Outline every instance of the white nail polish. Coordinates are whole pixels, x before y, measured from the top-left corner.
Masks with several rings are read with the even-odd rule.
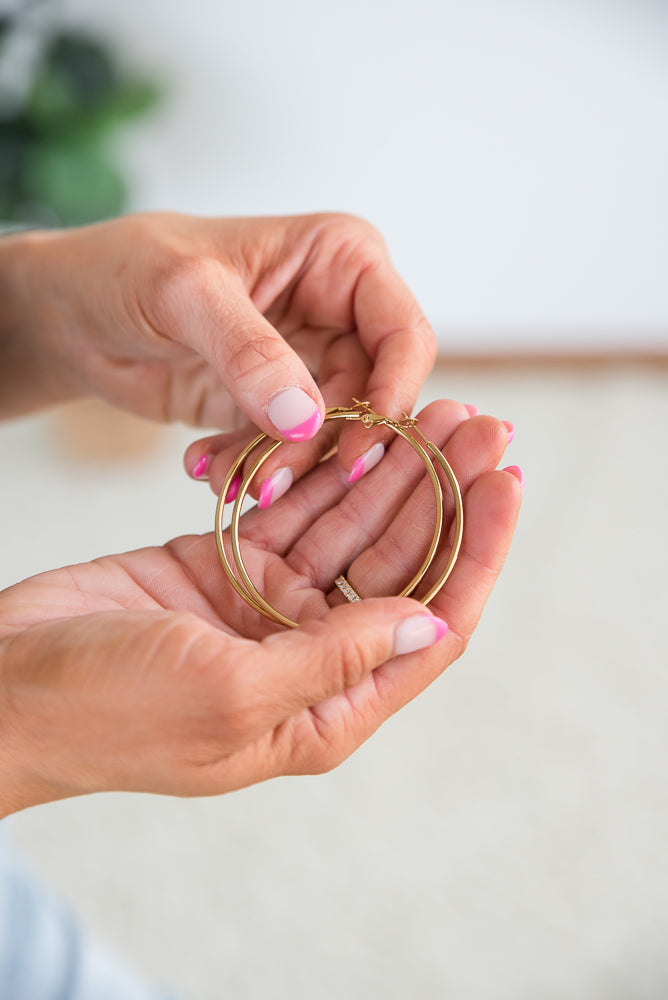
[[[402,621],[395,627],[394,646],[394,655],[401,655],[429,647],[445,636],[448,630],[448,626],[441,618],[428,614],[417,614]]]

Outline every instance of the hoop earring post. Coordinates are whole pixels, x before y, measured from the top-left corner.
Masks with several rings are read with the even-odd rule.
[[[426,594],[418,600],[427,605],[444,585],[454,566],[460,550],[463,534],[463,505],[460,487],[452,469],[445,457],[435,444],[427,439],[417,427],[417,419],[405,415],[400,422],[374,412],[369,403],[353,399],[352,407],[333,407],[328,409],[325,419],[359,420],[368,428],[387,425],[410,445],[424,464],[433,486],[436,506],[436,526],[427,554],[415,576],[397,596],[410,596],[424,578],[436,555],[441,537],[444,517],[444,503],[442,487],[435,468],[435,463],[444,471],[453,494],[455,509],[455,528],[454,541],[444,568]],[[253,479],[261,467],[284,442],[274,441],[258,456],[245,473],[234,503],[230,527],[230,539],[237,576],[225,550],[223,523],[224,500],[231,483],[253,451],[266,440],[271,440],[267,434],[260,434],[243,449],[231,467],[221,489],[216,510],[215,534],[218,551],[222,566],[235,591],[254,609],[269,619],[287,627],[298,627],[299,623],[282,614],[261,595],[250,578],[241,552],[239,530],[242,506]],[[343,576],[344,583],[355,596],[347,599],[360,598]],[[337,581],[337,585],[345,595],[345,590]]]

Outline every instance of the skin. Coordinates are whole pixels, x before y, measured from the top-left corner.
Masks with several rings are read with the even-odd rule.
[[[265,412],[272,397],[286,387],[302,388],[324,414],[326,406],[348,403],[353,396],[370,400],[377,411],[395,417],[411,411],[436,354],[436,339],[412,294],[393,268],[381,236],[371,225],[356,217],[330,214],[268,219],[202,219],[164,213],[146,213],[76,230],[11,237],[0,242],[0,299],[11,303],[3,321],[3,351],[11,360],[12,377],[0,389],[0,412],[6,416],[57,401],[95,395],[143,416],[220,429],[226,433],[206,439],[187,451],[186,467],[190,474],[203,454],[219,455],[224,466],[259,429],[279,437]],[[311,443],[286,446],[280,458],[299,477],[333,446],[337,429],[330,426]],[[343,432],[339,451],[346,471],[372,442],[392,439],[385,430],[370,436],[352,425]],[[266,477],[276,470],[279,459],[267,463]]]
[[[116,555],[36,576],[0,593],[0,815],[61,798],[112,789],[183,795],[221,794],[281,774],[321,773],[340,764],[386,719],[422,691],[463,652],[506,557],[520,503],[521,486],[515,473],[495,470],[508,442],[507,426],[491,417],[471,416],[461,404],[439,400],[420,415],[421,430],[443,448],[461,482],[465,507],[465,537],[455,571],[428,610],[450,624],[446,637],[426,650],[394,656],[398,629],[426,609],[413,599],[389,597],[414,573],[433,512],[433,496],[422,467],[403,440],[392,438],[383,461],[352,487],[346,482],[351,461],[340,453],[315,465],[309,444],[279,448],[309,455],[299,481],[267,511],[252,510],[241,521],[248,572],[269,600],[302,625],[287,631],[262,618],[237,597],[221,570],[212,535],[176,538],[164,546]],[[0,372],[6,372],[4,403],[12,413],[93,390],[140,413],[185,419],[235,411],[214,367],[195,352],[139,323],[132,336],[121,320],[135,314],[121,243],[131,235],[121,223],[65,235],[25,237],[0,247],[2,283],[11,290],[0,333]],[[189,288],[170,282],[152,287],[163,246],[176,239],[169,215],[162,230],[150,216],[154,254],[139,236],[125,247],[135,267],[133,289],[147,289],[166,317]],[[277,232],[271,219],[264,243],[253,223],[245,233],[231,222],[235,249],[260,241],[265,258]],[[341,571],[367,600],[350,606],[331,583]],[[264,391],[260,367],[250,371],[247,391],[254,417]],[[361,341],[361,334],[333,337],[315,333],[324,361],[335,340]],[[225,341],[225,323],[239,317],[223,296],[217,341]],[[194,331],[215,299],[191,299]],[[357,426],[360,453],[378,436]],[[266,311],[276,323],[297,306],[275,306]],[[343,364],[338,376],[348,391],[352,376]],[[29,248],[37,276],[27,281]],[[452,509],[448,501],[444,535],[451,525]],[[313,222],[294,221],[310,235]],[[182,240],[189,226],[177,216]],[[257,294],[258,270],[248,286]],[[329,278],[322,272],[318,280],[326,291]],[[83,292],[82,272],[91,278]],[[328,291],[337,300],[338,284]]]
[[[405,527],[418,524],[434,501],[418,467],[408,463],[404,442],[391,445],[384,476],[380,466],[350,490],[340,461],[333,457],[303,478],[292,493],[268,510],[244,516],[245,557],[250,572],[271,601],[304,623],[299,630],[284,630],[253,612],[231,589],[219,565],[212,535],[180,537],[161,548],[145,549],[39,575],[0,594],[1,733],[0,750],[1,812],[5,814],[38,803],[102,790],[121,789],[181,795],[217,795],[281,774],[319,773],[335,767],[368,738],[383,721],[417,695],[463,652],[507,554],[520,501],[521,485],[511,473],[493,470],[507,444],[505,427],[490,417],[462,420],[459,404],[437,403],[422,418],[426,430],[437,429],[464,488],[466,526],[462,552],[451,578],[429,609],[451,625],[446,637],[428,650],[393,657],[396,624],[425,610],[412,599],[378,597],[350,606],[330,582],[349,561],[348,578],[361,593],[389,593],[414,567],[415,535]],[[383,505],[373,510],[379,484],[390,472],[392,488]],[[343,543],[335,558],[324,541],[334,530]],[[368,520],[353,516],[360,506],[373,511]]]

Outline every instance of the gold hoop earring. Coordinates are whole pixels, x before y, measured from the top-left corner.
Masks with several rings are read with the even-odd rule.
[[[404,414],[399,422],[375,412],[368,403],[353,399],[352,407],[332,407],[327,410],[325,420],[360,421],[367,429],[385,425],[407,441],[423,462],[433,485],[436,505],[436,524],[429,550],[418,571],[410,582],[397,596],[410,596],[423,579],[434,559],[441,539],[444,515],[444,503],[442,487],[436,471],[436,464],[442,469],[449,483],[453,495],[455,511],[454,540],[445,566],[432,586],[419,600],[426,605],[434,598],[444,585],[453,569],[460,550],[463,533],[463,507],[460,486],[447,460],[435,444],[427,439],[419,429],[417,419]],[[233,481],[252,452],[266,440],[272,440],[264,433],[259,435],[242,450],[229,470],[220,492],[216,509],[215,532],[217,547],[222,566],[232,586],[248,605],[272,621],[290,627],[298,627],[298,623],[284,615],[267,602],[254,585],[246,569],[239,543],[239,524],[243,502],[254,477],[265,462],[284,442],[274,440],[256,459],[245,474],[235,499],[230,526],[230,536],[237,577],[225,551],[223,521],[225,498]],[[350,602],[361,599],[343,575],[334,582]]]

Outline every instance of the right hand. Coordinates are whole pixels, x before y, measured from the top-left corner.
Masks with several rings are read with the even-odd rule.
[[[393,268],[381,235],[370,224],[351,216],[328,213],[284,218],[208,219],[169,213],[142,213],[76,229],[16,235],[0,241],[0,351],[9,363],[0,366],[0,412],[9,415],[61,399],[95,395],[134,413],[161,420],[178,420],[227,432],[190,445],[186,458],[187,471],[198,478],[215,457],[219,466],[260,430],[287,442],[282,456],[296,479],[315,465],[341,435],[338,452],[345,467],[354,477],[369,466],[368,448],[392,440],[385,427],[370,433],[356,424],[328,426],[313,440],[329,406],[348,402],[354,396],[370,400],[376,410],[395,418],[411,411],[436,355],[436,337],[407,286]],[[277,470],[271,458],[264,470],[268,478]],[[12,373],[3,382],[3,368]]]
[[[417,529],[432,502],[420,463],[407,456],[405,442],[395,441],[381,464],[351,490],[337,457],[320,464],[268,511],[253,511],[244,517],[245,556],[250,574],[273,604],[304,623],[298,630],[281,630],[254,612],[232,591],[219,565],[212,535],[178,538],[164,546],[101,559],[34,577],[0,593],[0,813],[6,814],[36,803],[103,790],[129,790],[181,795],[216,795],[282,774],[313,773],[331,769],[353,752],[382,722],[422,690],[462,653],[507,554],[520,501],[520,484],[512,473],[494,471],[508,440],[505,425],[486,416],[470,419],[459,404],[437,403],[421,415],[421,429],[443,446],[465,494],[465,532],[460,558],[449,581],[428,609],[410,599],[380,597],[349,606],[338,592],[322,593],[342,570],[361,593],[373,593],[374,581],[383,580],[380,593],[392,593],[412,562]],[[429,649],[439,632],[431,615],[450,624],[448,635]]]

